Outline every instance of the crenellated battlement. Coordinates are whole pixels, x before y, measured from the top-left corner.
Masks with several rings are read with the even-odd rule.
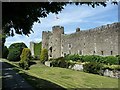
[[[62,26],[54,26],[53,25],[52,30],[60,29],[64,29],[64,27]]]
[[[64,34],[64,27],[60,26],[54,26],[53,25],[51,33],[50,31],[43,31],[42,36],[42,48],[44,48],[48,49],[48,52],[49,58],[56,58],[69,54],[73,54],[90,55],[94,55],[92,54],[99,55],[118,55],[118,31],[120,28],[120,23],[118,22],[110,24],[100,26],[92,29],[82,30],[79,28],[76,29],[76,32],[69,34]]]
[[[89,29],[86,31],[91,30],[89,31],[94,30],[96,31],[97,30],[101,30],[112,29],[120,27],[120,23],[112,23],[114,24],[109,24],[100,26],[92,29]]]

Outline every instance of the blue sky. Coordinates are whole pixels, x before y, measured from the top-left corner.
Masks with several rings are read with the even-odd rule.
[[[52,27],[56,25],[64,26],[65,35],[66,34],[74,33],[77,27],[78,29],[78,26],[81,30],[85,30],[97,27],[103,25],[110,24],[116,22],[118,22],[118,5],[109,4],[105,7],[101,6],[94,8],[91,7],[86,5],[82,5],[78,6],[74,5],[67,5],[63,11],[57,15],[57,17],[60,19],[56,19],[56,16],[55,14],[49,14],[48,17],[44,18],[40,18],[41,22],[42,23],[34,23],[33,27],[34,33],[30,34],[30,36],[28,37],[24,35],[19,35],[17,34],[13,37],[8,37],[5,44],[8,48],[10,45],[10,44],[18,42],[22,42],[26,44],[29,48],[29,43],[32,41],[36,42],[40,42],[42,39],[42,31],[52,31]]]

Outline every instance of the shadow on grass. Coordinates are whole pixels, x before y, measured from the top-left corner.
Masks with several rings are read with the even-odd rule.
[[[52,82],[39,78],[38,78],[34,76],[32,76],[22,71],[17,67],[15,67],[15,66],[5,62],[4,64],[3,62],[3,66],[2,64],[3,69],[10,68],[14,68],[14,70],[15,72],[20,74],[31,86],[35,88],[35,90],[39,90],[43,89],[46,90],[46,89],[48,90],[53,89],[51,90],[56,89],[54,90],[58,89],[63,90],[67,90],[62,87]],[[6,78],[8,81],[9,79],[8,77],[8,80],[6,76]],[[4,84],[6,84],[4,82],[3,80],[3,84]],[[4,89],[4,85],[3,85],[3,89]],[[3,70],[3,72],[4,72],[4,71]],[[14,77],[13,76],[13,78],[14,78]],[[11,82],[11,84],[12,84],[12,83]]]
[[[35,63],[37,62],[32,61],[29,62],[30,66],[37,64]]]
[[[54,90],[58,89],[63,90],[67,90],[62,87],[52,82],[42,79],[32,76],[29,75],[24,73],[20,73],[20,75],[26,79],[26,81],[28,81],[30,85],[31,85],[36,89],[38,90],[39,88],[41,90],[42,88],[46,90],[47,89],[56,89]]]

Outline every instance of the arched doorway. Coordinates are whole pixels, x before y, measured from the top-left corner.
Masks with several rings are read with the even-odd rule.
[[[50,49],[50,57],[52,57],[52,47],[50,47],[49,51]]]

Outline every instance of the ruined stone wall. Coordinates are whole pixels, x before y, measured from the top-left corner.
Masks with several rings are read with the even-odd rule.
[[[48,49],[49,45],[49,37],[53,34],[49,31],[43,31],[42,34],[42,48],[44,48]]]
[[[92,54],[99,55],[118,55],[118,31],[120,28],[120,23],[113,23],[115,24],[107,25],[103,26],[95,28],[96,29],[90,29],[85,31],[81,31],[68,35],[62,35],[62,39],[61,42],[62,40],[61,46],[62,50],[61,51],[61,56],[64,56],[66,54],[73,54],[90,55],[94,55]]]
[[[35,43],[34,42],[30,42],[30,45],[31,55],[34,56],[34,45]]]
[[[76,32],[68,35],[64,34],[64,28],[60,26],[56,26],[52,27],[52,32],[49,32],[43,31],[42,36],[42,48],[44,48],[48,49],[49,58],[56,58],[69,54],[73,54],[90,55],[118,55],[118,32],[120,29],[120,23],[112,23],[114,24],[110,24],[99,27],[92,29],[80,31],[79,27],[78,29],[77,27]]]

